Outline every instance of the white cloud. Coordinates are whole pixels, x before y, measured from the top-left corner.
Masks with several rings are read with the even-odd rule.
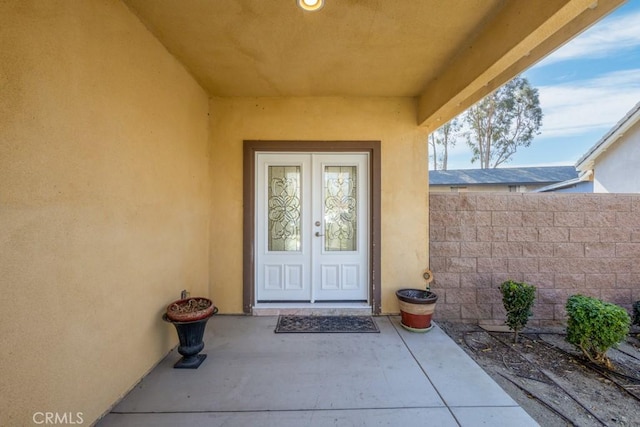
[[[536,66],[540,67],[563,61],[575,59],[594,58],[604,58],[609,56],[614,52],[619,52],[629,50],[640,46],[640,12],[634,12],[623,16],[606,19],[586,31],[554,52]]]
[[[540,102],[544,115],[540,138],[571,136],[579,135],[595,130],[600,130],[604,133],[622,118],[640,99],[640,69],[634,69],[608,73],[591,79],[578,81],[557,85],[539,87]]]
[[[556,138],[585,136],[590,146],[600,137],[596,135],[603,135],[616,123],[636,104],[640,101],[640,68],[636,69],[610,72],[590,79],[576,80],[556,85],[542,86],[538,87],[541,106],[544,116],[540,135],[536,136],[538,146],[544,140],[549,141]],[[460,136],[455,147],[449,148],[449,169],[479,167],[478,164],[469,164],[472,154],[463,136]],[[558,153],[551,162],[547,160],[540,161],[540,164],[573,164],[575,153]]]
[[[538,87],[541,105],[544,115],[541,134],[536,137],[537,145],[548,142],[585,139],[585,144],[590,146],[616,123],[636,104],[640,101],[640,68],[609,72],[589,78],[574,81],[576,75],[583,75],[587,72],[605,69],[613,69],[621,63],[618,59],[626,58],[628,65],[633,59],[626,54],[637,56],[640,45],[640,11],[634,11],[622,16],[613,16],[605,19],[562,47],[538,64],[536,68],[551,65],[545,72],[554,74],[554,81],[565,81],[562,83]],[[513,166],[532,159],[534,163],[547,164],[572,164],[575,160],[576,153],[570,152],[564,145],[562,149],[547,148],[542,156],[534,149],[528,149],[528,159],[519,162],[515,158]],[[449,169],[460,168],[479,167],[469,163],[471,152],[462,137],[456,147],[449,151]],[[592,69],[576,69],[577,65],[571,61],[581,59],[600,59]],[[547,160],[553,151],[551,163]],[[571,143],[578,148],[579,142]]]

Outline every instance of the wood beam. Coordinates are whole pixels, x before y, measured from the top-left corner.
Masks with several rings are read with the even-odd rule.
[[[418,104],[418,124],[434,130],[442,125],[532,65],[616,8],[627,0],[548,0],[536,3],[534,7],[527,1],[509,1],[505,5],[466,48],[440,73],[440,77],[430,82],[419,97]]]

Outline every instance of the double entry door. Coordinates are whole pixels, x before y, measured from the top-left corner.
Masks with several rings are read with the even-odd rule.
[[[256,208],[255,277],[257,302],[369,301],[369,153],[256,153]]]

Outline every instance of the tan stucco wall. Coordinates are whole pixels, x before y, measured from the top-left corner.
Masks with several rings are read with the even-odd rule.
[[[178,62],[156,41],[124,5],[117,1],[90,1],[78,0],[22,1],[0,2],[0,288],[3,312],[0,316],[0,426],[31,425],[34,412],[74,413],[81,412],[86,426],[101,415],[177,342],[174,329],[160,319],[163,309],[184,288],[206,295],[208,291],[209,158],[208,133],[208,97]]]
[[[215,98],[211,100],[212,187],[213,201],[211,244],[211,294],[223,313],[242,313],[242,172],[243,140],[381,140],[382,179],[382,312],[398,312],[394,291],[402,287],[422,285],[421,275],[428,262],[427,134],[426,130],[416,126],[416,101],[410,98]]]

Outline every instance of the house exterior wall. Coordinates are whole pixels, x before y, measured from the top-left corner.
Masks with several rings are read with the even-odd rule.
[[[121,2],[72,0],[26,1],[0,2],[0,183],[0,283],[4,312],[0,319],[0,426],[33,425],[35,412],[72,413],[68,421],[89,425],[123,395],[178,342],[172,326],[160,320],[165,306],[187,288],[196,294],[208,294],[208,228],[209,220],[208,97],[181,65],[157,41]]]
[[[637,173],[638,164],[640,163],[640,120],[606,151],[599,156],[596,160],[594,168],[594,193],[640,193],[640,174]]]
[[[430,265],[435,278],[432,288],[440,297],[434,318],[499,325],[504,324],[505,315],[498,286],[507,279],[527,282],[537,287],[536,300],[530,325],[546,325],[562,323],[566,320],[564,306],[568,297],[577,293],[597,297],[630,309],[633,301],[640,300],[640,267],[637,262],[640,255],[640,195],[535,193],[529,194],[430,194]]]
[[[422,271],[427,267],[428,253],[428,224],[427,151],[426,130],[416,126],[416,101],[410,98],[329,98],[215,98],[210,101],[211,121],[212,166],[211,294],[222,313],[241,313],[243,281],[242,258],[242,226],[243,140],[312,140],[316,141],[345,140],[381,140],[382,263],[381,270],[382,312],[398,312],[395,289],[421,283]]]

